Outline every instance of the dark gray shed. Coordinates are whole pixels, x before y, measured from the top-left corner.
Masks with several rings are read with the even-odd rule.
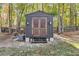
[[[32,42],[33,40],[34,42],[37,41],[35,42],[39,41],[37,42],[42,41],[48,41],[46,40],[47,38],[49,42],[51,37],[53,38],[53,15],[51,15],[42,11],[36,11],[38,12],[34,12],[26,15],[26,37],[31,38],[28,40]]]

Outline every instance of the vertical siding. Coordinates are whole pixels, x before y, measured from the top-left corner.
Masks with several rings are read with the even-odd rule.
[[[30,16],[25,17],[27,18],[26,21],[26,37],[30,37],[31,35],[31,21],[30,23],[31,19]],[[27,24],[28,21],[29,24]]]
[[[26,16],[27,20],[26,18],[26,37],[31,37],[32,35],[32,17],[36,17],[34,16],[39,17],[47,17],[47,31],[48,33],[47,38],[53,37],[53,16],[47,14],[39,13],[35,13],[37,14],[33,14]],[[27,23],[27,22],[29,22],[28,26]],[[50,23],[51,20],[51,25]]]

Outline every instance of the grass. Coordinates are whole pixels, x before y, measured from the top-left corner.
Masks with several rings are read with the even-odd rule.
[[[66,40],[63,40],[70,44],[74,46],[75,48],[79,49],[79,42],[77,40],[77,42],[74,40],[72,40],[68,38],[68,40],[64,39]]]
[[[26,55],[33,56],[40,56],[38,55],[43,56],[79,56],[79,50],[74,47],[71,45],[60,40],[53,40],[55,41],[51,44],[49,44],[43,47],[33,47],[35,48],[30,47],[26,47],[14,48],[0,48],[0,55],[5,56],[9,56],[7,55],[12,56],[28,56]]]

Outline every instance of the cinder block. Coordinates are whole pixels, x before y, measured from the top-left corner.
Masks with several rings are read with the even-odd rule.
[[[51,37],[50,40],[52,43],[54,40],[54,38]]]
[[[25,41],[28,42],[29,42],[29,38],[26,38]]]

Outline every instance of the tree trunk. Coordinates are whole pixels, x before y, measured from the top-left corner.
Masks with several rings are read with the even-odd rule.
[[[11,8],[11,4],[9,2],[9,32],[11,35],[11,31],[12,23],[12,19]]]
[[[16,30],[18,32],[20,32],[20,21],[21,21],[19,16],[19,12],[17,15],[17,19]]]
[[[1,32],[1,11],[0,13],[0,34]],[[1,8],[1,4],[0,6]]]
[[[64,2],[62,5],[62,15],[61,24],[62,22],[61,27],[62,28],[61,31],[63,34],[64,30]]]
[[[74,26],[74,14],[75,16],[74,11],[74,4],[70,4],[70,25],[71,27]]]
[[[75,4],[70,4],[70,26],[71,26],[71,28],[73,28],[75,30],[76,29],[77,19],[76,19],[76,5]],[[73,27],[74,27],[74,28]]]
[[[41,4],[38,4],[38,10],[43,11],[43,3],[39,3]]]
[[[1,29],[2,25],[0,21],[0,33],[1,33]],[[1,14],[0,16],[0,20],[1,20]]]
[[[75,24],[76,30],[78,30],[77,21],[77,15],[76,4],[75,5],[75,12],[74,10],[75,14]]]
[[[59,34],[64,32],[64,3],[63,5],[62,12],[62,16],[60,16],[60,4],[58,4],[58,32]]]
[[[23,10],[20,12],[17,10],[17,24],[16,28],[17,32],[20,32],[21,26],[21,22],[22,16],[24,12],[26,5]]]
[[[60,4],[58,2],[58,32],[60,35],[61,31],[61,25],[60,14]]]

